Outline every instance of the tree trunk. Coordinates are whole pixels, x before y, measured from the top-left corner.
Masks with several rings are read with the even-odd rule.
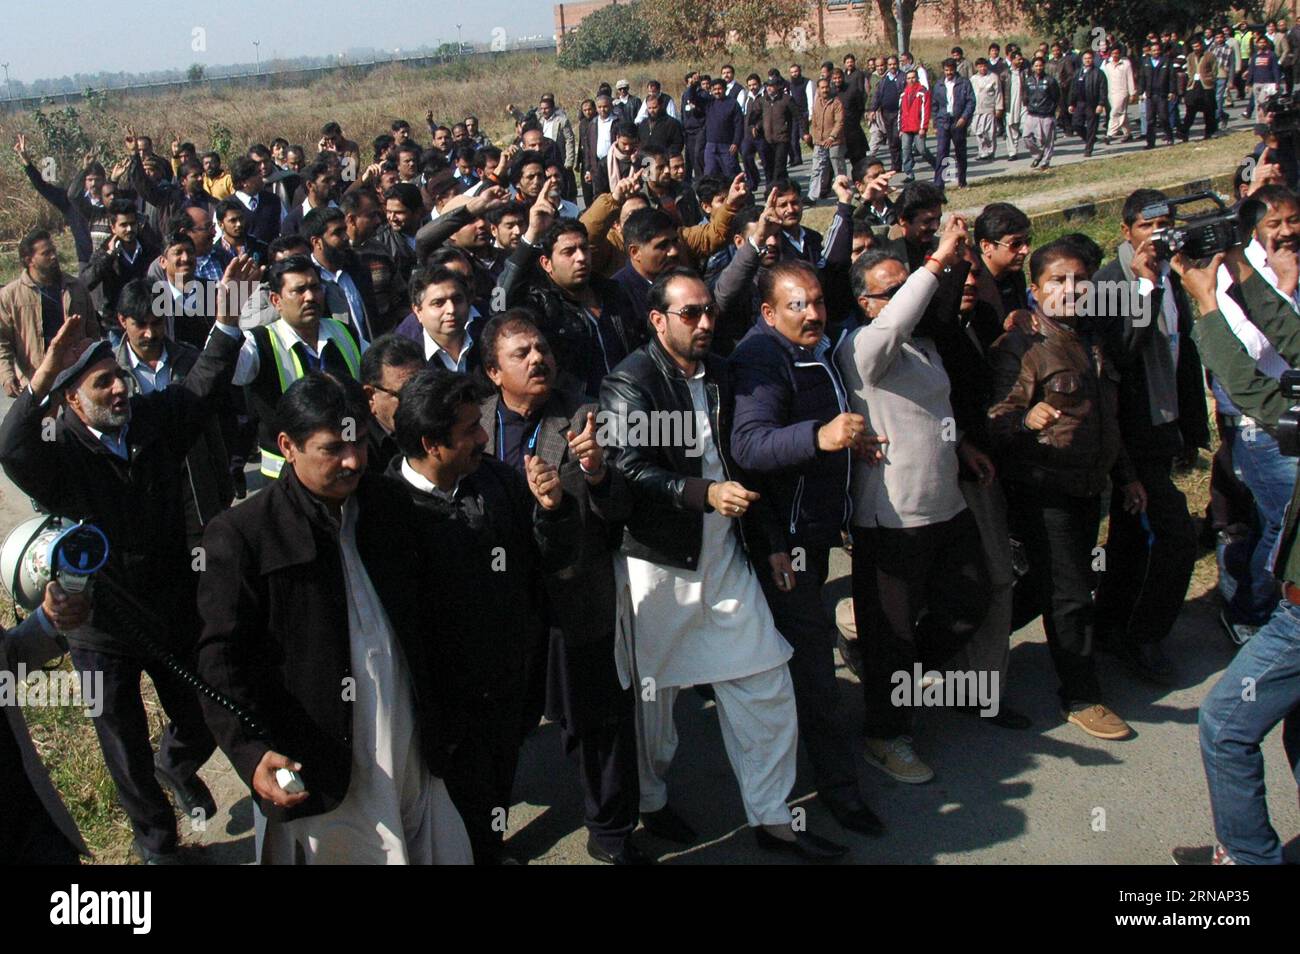
[[[889,44],[896,43],[898,24],[893,12],[893,0],[876,0],[877,5]]]

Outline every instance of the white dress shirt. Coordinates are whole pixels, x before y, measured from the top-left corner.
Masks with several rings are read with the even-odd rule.
[[[152,366],[137,356],[133,348],[128,343],[127,352],[131,367],[131,372],[136,381],[139,393],[145,395],[164,389],[171,383],[171,367],[168,361],[167,348],[164,346],[157,364]]]

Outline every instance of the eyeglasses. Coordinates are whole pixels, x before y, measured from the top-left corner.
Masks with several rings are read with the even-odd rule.
[[[996,245],[1014,250],[1023,249],[1029,249],[1031,246],[1031,238],[1027,236],[1020,239],[1014,239],[1000,240],[993,243]]]
[[[695,323],[705,316],[712,318],[717,317],[718,309],[714,303],[705,305],[687,305],[678,310],[665,312],[669,314],[678,316],[688,323]]]
[[[375,390],[386,394],[396,398],[400,397],[399,391],[389,389],[377,384],[371,385],[371,387]]]
[[[903,287],[903,283],[900,283],[882,292],[873,294],[867,294],[862,297],[875,300],[889,300]]]

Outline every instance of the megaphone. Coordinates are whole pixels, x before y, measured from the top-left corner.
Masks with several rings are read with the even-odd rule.
[[[30,612],[42,604],[47,584],[56,579],[69,594],[86,591],[94,575],[108,562],[109,544],[103,532],[93,525],[53,515],[38,515],[23,522],[11,531],[0,546],[0,580],[15,604]]]
[[[8,534],[0,548],[0,582],[17,605],[32,613],[42,604],[47,585],[54,579],[69,593],[87,592],[95,576],[108,562],[109,544],[106,535],[96,526],[53,515],[39,515],[22,522]],[[265,738],[268,733],[258,720],[238,703],[198,677],[158,636],[166,631],[165,623],[106,574],[101,578],[96,604],[97,621],[102,613],[112,625],[115,634],[129,639],[158,660],[179,679],[234,714],[253,735]],[[302,781],[296,772],[282,768],[278,777],[286,791],[302,791]]]

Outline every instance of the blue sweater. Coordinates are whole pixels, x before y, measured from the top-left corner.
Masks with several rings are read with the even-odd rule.
[[[744,129],[744,118],[735,99],[725,98],[721,100],[713,99],[709,102],[705,122],[705,144],[741,145]]]
[[[788,543],[819,549],[838,545],[849,514],[849,483],[851,458],[849,450],[827,453],[817,447],[817,430],[842,412],[843,386],[830,359],[830,342],[824,338],[814,350],[797,346],[760,319],[738,344],[729,361],[736,396],[730,449],[737,463],[753,475],[758,487],[781,517]]]

